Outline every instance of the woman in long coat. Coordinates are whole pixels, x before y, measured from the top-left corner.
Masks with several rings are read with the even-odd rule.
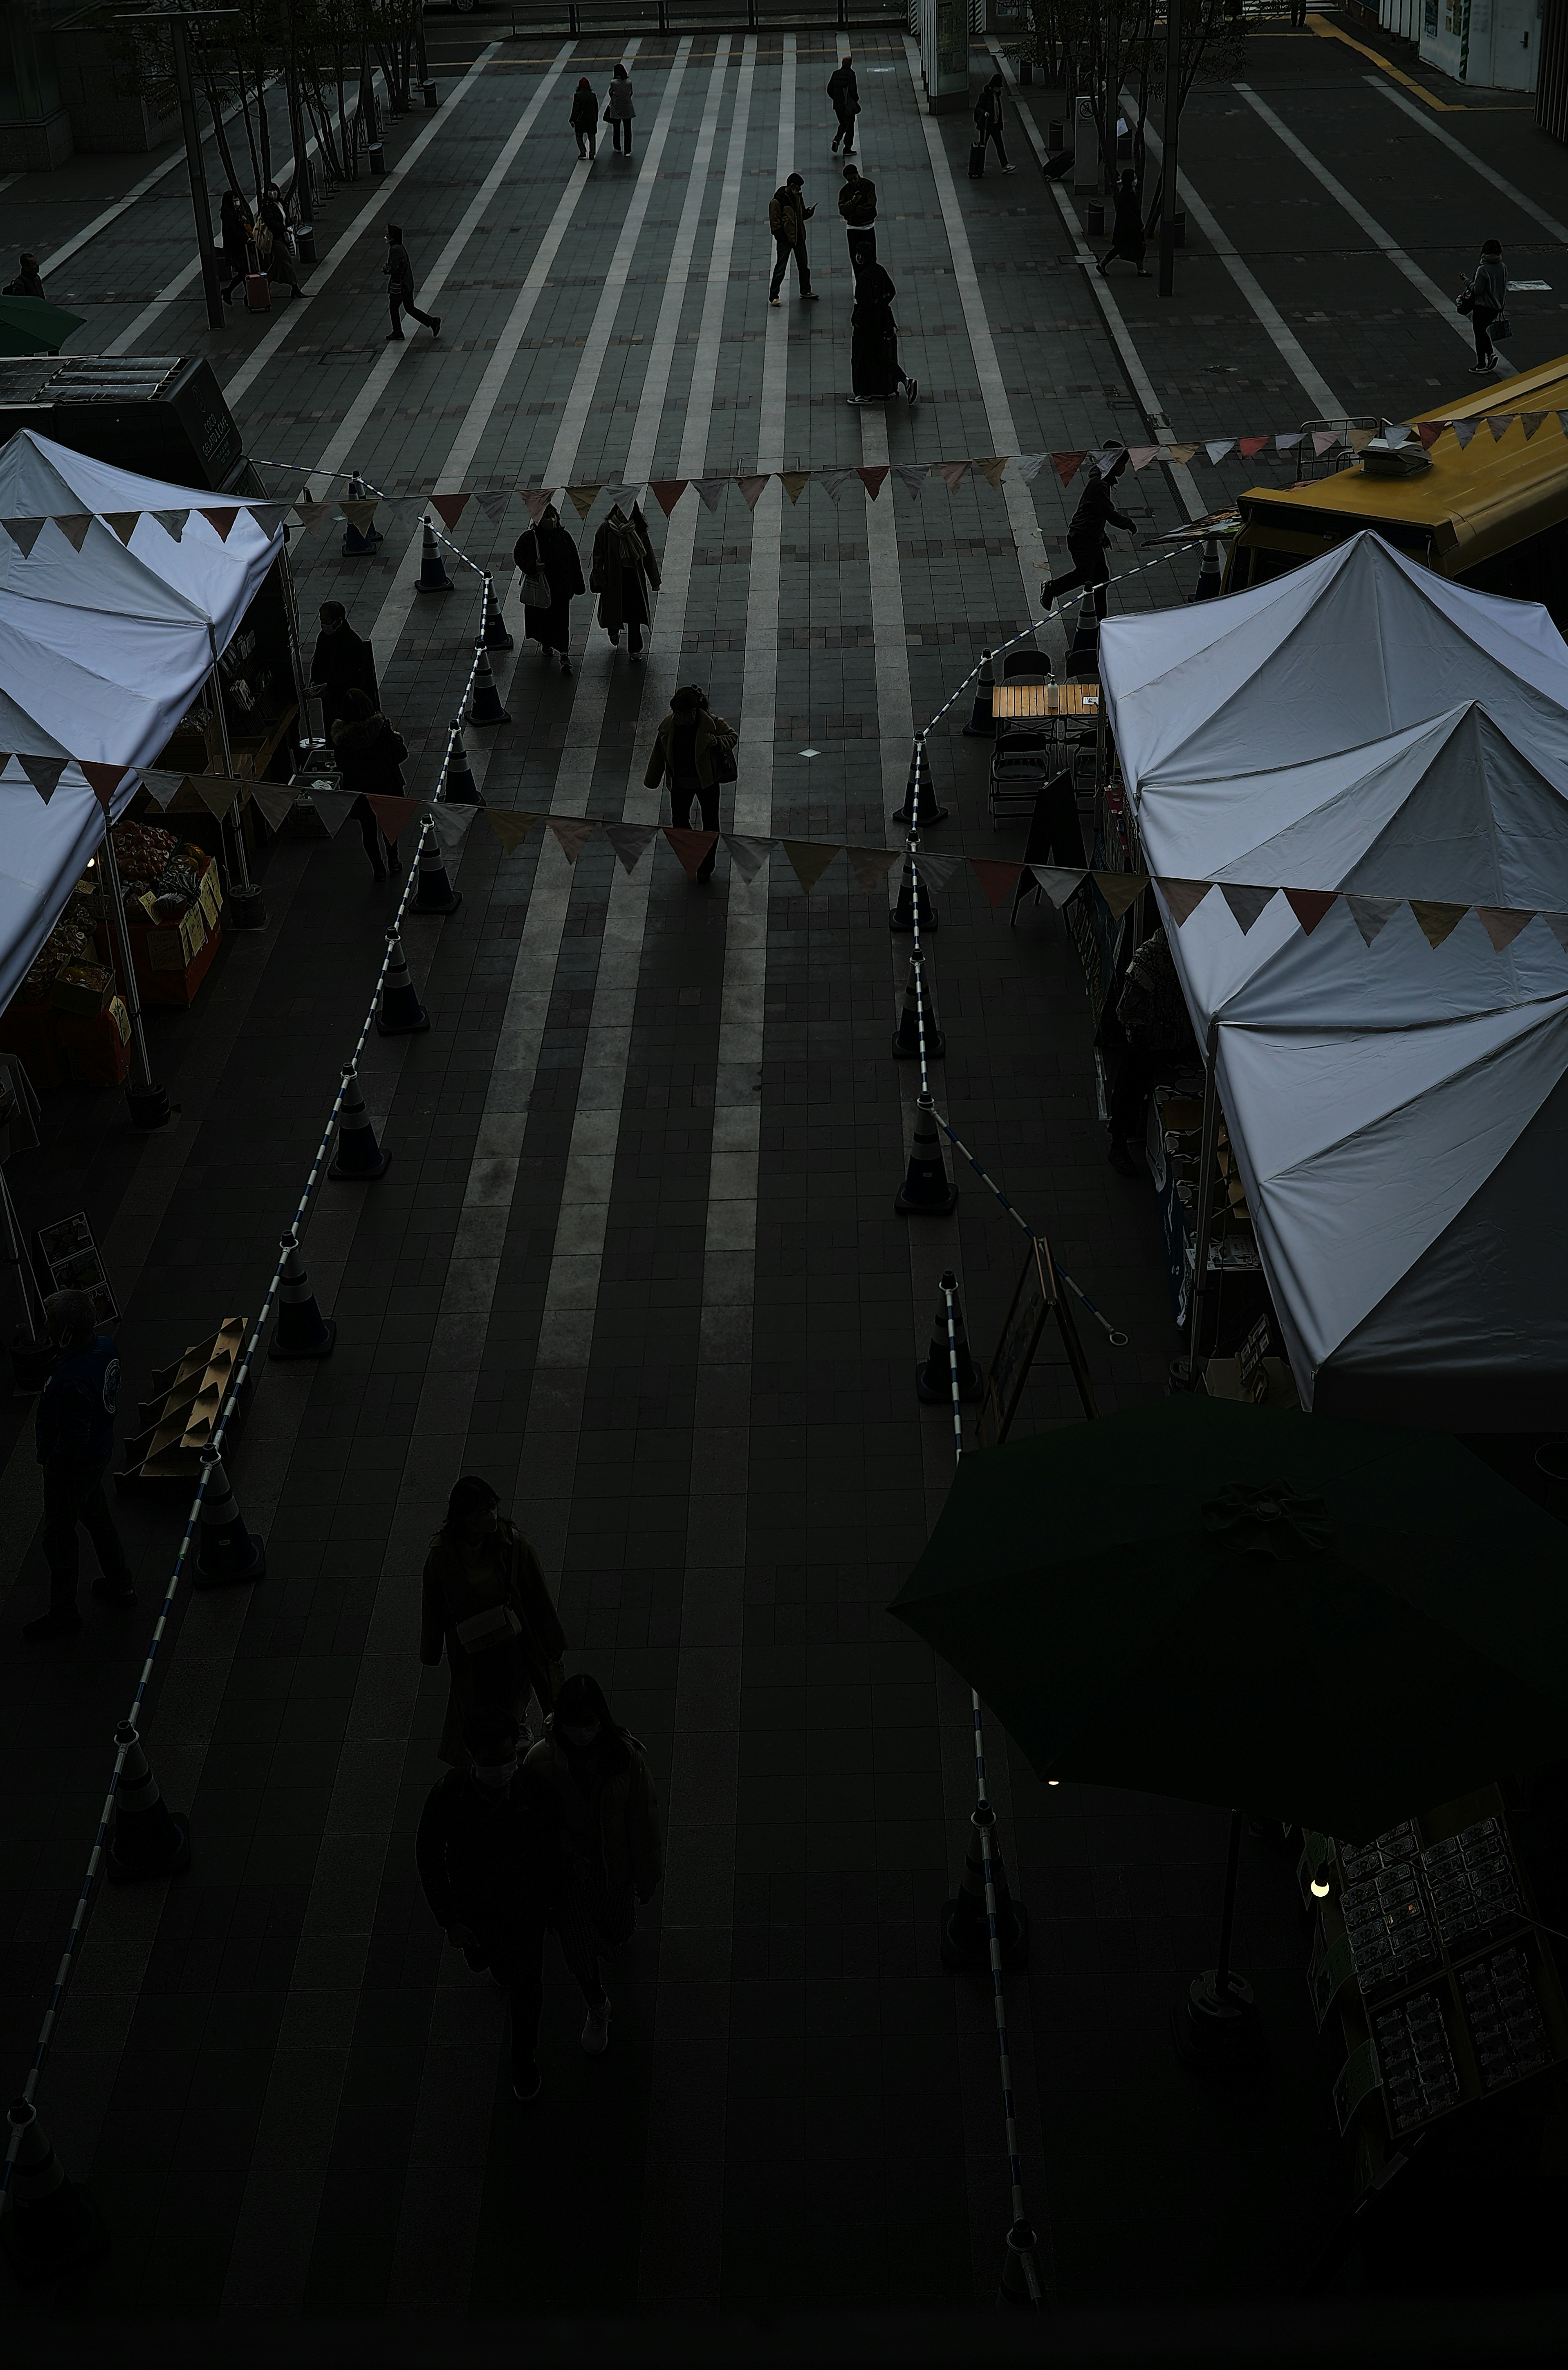
[[[454,1485],[444,1526],[432,1541],[423,1573],[421,1662],[436,1667],[445,1651],[452,1685],[437,1755],[453,1766],[467,1766],[470,1757],[464,1741],[465,1723],[475,1712],[521,1728],[530,1690],[547,1714],[560,1689],[565,1636],[531,1545],[510,1521],[500,1516],[497,1492],[480,1478],[469,1475]]]
[[[866,264],[857,276],[852,320],[852,388],[849,402],[856,405],[889,397],[903,385],[912,404],[917,397],[917,383],[904,373],[898,362],[897,329],[891,312],[895,287],[884,267],[873,261]]]
[[[611,124],[614,154],[625,153],[629,158],[632,144],[632,123],[635,113],[631,81],[623,63],[617,63],[614,67],[605,102],[605,118]]]
[[[629,658],[633,663],[640,663],[643,629],[651,623],[651,589],[658,589],[661,576],[640,505],[634,505],[629,520],[617,503],[594,538],[589,583],[598,596],[598,620],[617,645],[623,627],[628,631]]]
[[[571,535],[563,527],[554,504],[544,509],[537,527],[525,531],[514,544],[513,560],[525,579],[542,576],[548,581],[553,600],[548,607],[525,603],[525,633],[526,638],[540,641],[547,662],[552,651],[559,653],[562,676],[571,675],[569,655],[571,600],[585,590],[577,546]]]
[[[401,797],[406,789],[401,767],[408,754],[405,742],[363,689],[356,688],[348,693],[348,713],[333,723],[329,736],[339,762],[342,787],[357,794],[350,811],[361,827],[362,840],[375,880],[382,880],[401,871],[395,842],[385,841],[374,810],[367,803],[367,794]]]

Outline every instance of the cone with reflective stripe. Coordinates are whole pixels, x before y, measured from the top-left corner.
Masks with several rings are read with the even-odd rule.
[[[8,2109],[8,2146],[15,2146],[4,2217],[0,2219],[0,2239],[14,2274],[29,2286],[52,2281],[103,2256],[110,2242],[99,2212],[86,2190],[68,2179],[29,2100],[17,2097]]]
[[[1037,2234],[1030,2224],[1021,2220],[1010,2226],[1007,2237],[1003,2268],[997,2298],[997,2309],[1005,2313],[1021,2310],[1038,2311],[1041,2307],[1041,2286],[1037,2261]]]
[[[991,651],[987,649],[983,651],[980,673],[972,707],[971,719],[963,730],[966,737],[995,737],[993,701],[995,680]]]
[[[1218,538],[1210,536],[1204,538],[1199,575],[1193,598],[1194,604],[1219,597],[1222,581]]]
[[[123,1720],[115,1729],[115,1744],[124,1752],[114,1793],[113,1817],[106,1850],[106,1862],[110,1881],[121,1882],[169,1877],[189,1868],[190,1857],[189,1824],[168,1812],[133,1724]]]
[[[418,999],[398,933],[394,930],[386,932],[389,952],[376,1022],[379,1034],[420,1033],[430,1030],[429,1014]]]
[[[462,895],[453,888],[446,871],[443,854],[432,832],[427,829],[421,845],[418,885],[413,911],[421,915],[451,915],[462,904]]]
[[[935,1122],[933,1098],[923,1092],[917,1099],[915,1125],[905,1180],[895,1198],[895,1210],[901,1214],[947,1215],[955,1208],[959,1193],[948,1176],[942,1143]]]
[[[346,558],[373,556],[383,538],[382,533],[372,523],[363,529],[356,526],[352,520],[345,518],[341,555]],[[347,500],[362,501],[369,499],[366,489],[356,474],[351,477]]]
[[[928,1060],[943,1058],[946,1041],[938,1023],[938,1016],[919,949],[911,952],[898,1029],[893,1034],[892,1050],[896,1058],[918,1058],[920,1052],[920,1013],[923,1006],[925,1050]]]
[[[511,650],[513,646],[513,639],[507,628],[500,600],[495,593],[492,579],[489,573],[485,575],[481,630],[481,639],[487,650]]]
[[[935,932],[940,926],[940,917],[923,877],[918,877],[915,853],[906,854],[897,900],[890,911],[890,928],[897,934],[913,934],[917,924],[921,932]]]
[[[281,1246],[284,1258],[279,1293],[279,1321],[268,1353],[274,1359],[320,1358],[329,1354],[335,1345],[336,1321],[323,1318],[310,1284],[306,1264],[295,1234],[282,1238]]]
[[[478,657],[468,721],[475,726],[494,726],[511,721],[509,713],[502,708],[487,653],[481,647]]]
[[[365,1106],[354,1065],[344,1065],[337,1153],[329,1168],[329,1176],[336,1180],[372,1181],[384,1175],[391,1156],[380,1146]]]
[[[989,1968],[989,1926],[985,1893],[985,1841],[988,1836],[998,1937],[1003,1967],[1009,1970],[1028,1963],[1028,1925],[1026,1912],[1011,1899],[1001,1855],[993,1805],[985,1801],[971,1812],[963,1873],[958,1896],[945,1904],[941,1916],[940,1954],[943,1964],[951,1970],[983,1972]]]
[[[484,803],[465,749],[460,724],[455,731],[453,744],[447,762],[444,792],[444,803],[478,806]]]
[[[959,1399],[965,1402],[978,1400],[983,1395],[983,1371],[971,1353],[954,1272],[949,1269],[941,1277],[930,1344],[925,1362],[917,1368],[917,1394],[923,1402],[951,1404],[952,1396],[946,1294],[951,1290],[954,1342],[957,1368]]]
[[[208,1586],[264,1578],[266,1570],[264,1542],[249,1534],[235,1501],[219,1450],[210,1445],[202,1452],[202,1467],[207,1478],[202,1502],[198,1551],[194,1573],[195,1585]]]
[[[446,571],[432,521],[427,515],[423,521],[421,569],[416,589],[421,594],[447,592],[453,589],[451,581]]]
[[[910,764],[904,804],[893,812],[893,820],[911,830],[940,824],[947,820],[949,811],[938,803],[931,780],[923,740],[917,739]]]

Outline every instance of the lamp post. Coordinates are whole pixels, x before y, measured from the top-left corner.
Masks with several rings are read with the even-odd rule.
[[[188,31],[190,24],[237,19],[241,12],[236,9],[147,9],[118,17],[116,22],[127,25],[167,25],[170,33],[176,85],[186,149],[189,178],[209,328],[222,328],[225,318],[219,283],[210,205],[196,106]]]

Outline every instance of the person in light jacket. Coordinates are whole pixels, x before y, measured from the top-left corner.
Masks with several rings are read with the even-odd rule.
[[[432,1541],[423,1572],[421,1660],[428,1667],[438,1666],[444,1650],[450,1671],[450,1694],[437,1755],[455,1767],[467,1766],[465,1724],[474,1717],[508,1719],[522,1733],[529,1692],[547,1714],[560,1686],[565,1636],[533,1547],[512,1522],[499,1515],[499,1494],[481,1477],[466,1476],[453,1487],[444,1526]]]
[[[1489,374],[1501,362],[1492,338],[1492,328],[1505,309],[1508,284],[1500,242],[1491,239],[1482,243],[1479,263],[1466,291],[1476,355],[1472,374]]]
[[[563,528],[556,507],[551,503],[542,512],[538,525],[521,534],[513,547],[513,561],[525,580],[544,578],[552,597],[548,606],[525,602],[525,638],[540,641],[548,663],[552,652],[559,653],[561,675],[570,676],[571,604],[585,588],[577,546],[570,533]]]
[[[617,63],[614,67],[605,107],[605,119],[611,123],[614,154],[625,153],[629,158],[632,151],[632,123],[635,112],[631,81],[623,63]]]
[[[618,644],[623,628],[628,632],[629,659],[634,665],[641,662],[643,629],[651,624],[651,591],[659,588],[660,573],[640,507],[635,504],[629,519],[617,503],[594,537],[589,580],[590,589],[598,594],[598,618],[613,643]]]
[[[591,81],[585,76],[579,78],[572,98],[570,114],[571,126],[575,135],[580,158],[594,159],[596,155],[596,137],[599,116],[598,104]]]
[[[673,823],[677,827],[719,831],[721,752],[733,750],[737,737],[734,728],[709,708],[705,694],[695,685],[674,690],[669,712],[658,726],[645,777],[645,787],[656,788],[666,780],[669,785]],[[714,872],[717,841],[693,877],[698,882],[710,880]],[[700,811],[700,824],[693,823],[693,805]]]
[[[591,1675],[577,1673],[563,1683],[542,1740],[530,1750],[524,1766],[526,1777],[543,1778],[556,1804],[568,1869],[568,1906],[556,1914],[563,1954],[582,1990],[587,2011],[581,2040],[585,2052],[598,2056],[608,2048],[610,2007],[600,1971],[600,1958],[625,1948],[635,1931],[637,1904],[650,1901],[663,1876],[662,1847],[657,1801],[641,1742],[614,1719],[600,1685]]]

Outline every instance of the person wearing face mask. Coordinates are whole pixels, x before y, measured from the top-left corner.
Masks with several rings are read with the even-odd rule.
[[[641,1742],[615,1720],[600,1685],[591,1675],[578,1673],[563,1682],[542,1739],[527,1755],[525,1771],[548,1785],[559,1817],[569,1877],[567,1903],[555,1917],[564,1956],[583,1995],[586,2009],[581,2045],[589,2054],[603,2055],[609,2042],[610,2002],[602,1980],[599,1961],[628,1944],[635,1929],[637,1904],[649,1902],[662,1877],[662,1849],[657,1801]]]
[[[513,1523],[500,1516],[498,1494],[486,1480],[468,1475],[451,1490],[445,1523],[432,1542],[423,1574],[421,1660],[427,1667],[438,1666],[444,1650],[450,1671],[450,1696],[437,1754],[452,1766],[467,1766],[466,1725],[476,1713],[511,1722],[526,1735],[525,1708],[530,1691],[547,1713],[559,1687],[566,1639],[532,1546]]]

